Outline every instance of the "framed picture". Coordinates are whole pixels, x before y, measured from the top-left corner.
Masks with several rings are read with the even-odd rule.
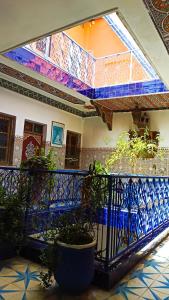
[[[65,125],[64,124],[52,121],[51,136],[51,146],[60,147],[64,146],[63,145],[64,133],[64,129]]]

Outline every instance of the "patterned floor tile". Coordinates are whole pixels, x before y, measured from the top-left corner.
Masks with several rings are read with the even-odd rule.
[[[136,300],[140,298],[140,297],[134,294],[133,295],[131,294],[126,297],[127,296],[122,295],[118,294],[120,295],[114,295],[107,299],[105,300],[127,300],[125,299],[130,300],[135,300],[136,298]]]
[[[141,282],[137,279],[133,279],[135,280],[131,280],[131,281],[118,284],[114,289],[113,294],[112,292],[112,297],[120,297],[123,299],[134,299],[133,297],[137,298],[141,296],[146,290],[147,287]],[[111,298],[113,299],[115,298]]]
[[[0,298],[1,300],[12,299],[10,300],[14,299],[13,300],[16,298],[13,298],[13,294],[18,294],[19,296],[20,292],[16,286],[12,284],[3,284],[2,282],[2,285],[0,280]]]
[[[157,289],[162,293],[168,294],[169,296],[169,276],[164,274],[162,275],[161,275],[157,278],[156,282],[155,280],[151,286],[151,288],[156,289]]]
[[[146,292],[142,295],[142,299],[149,300],[169,300],[169,299],[168,295],[166,295],[157,290],[153,290],[154,289],[150,290],[146,290]]]
[[[21,299],[24,300],[44,300],[44,291],[26,291],[23,298]]]
[[[154,252],[139,263],[128,275],[123,278],[119,284],[114,287],[112,291],[104,291],[95,287],[91,286],[86,292],[79,296],[73,296],[62,293],[59,289],[56,289],[45,292],[40,286],[39,274],[42,269],[40,265],[31,262],[25,259],[17,257],[11,260],[5,261],[0,264],[0,300],[117,300],[131,300],[140,299],[153,300],[151,299],[160,300],[169,300],[169,237],[165,242],[160,245]]]
[[[11,293],[3,295],[2,300],[23,300],[23,296],[21,292],[12,292],[14,293],[10,294]]]

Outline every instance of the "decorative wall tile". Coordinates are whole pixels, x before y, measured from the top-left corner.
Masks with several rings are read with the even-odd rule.
[[[82,94],[92,99],[101,99],[112,98],[128,96],[149,94],[166,92],[168,90],[165,86],[161,80],[151,80],[149,81],[132,83],[112,86],[99,88],[93,89],[84,90],[78,91]]]
[[[13,165],[19,167],[21,162],[22,152],[23,137],[19,136],[15,136],[14,143],[13,159]]]
[[[44,91],[58,97],[74,104],[85,104],[85,102],[71,95],[52,86],[39,80],[25,74],[12,68],[1,63],[0,64],[0,72],[1,72],[19,80]],[[21,50],[25,51],[23,50],[27,51],[24,49]],[[29,67],[28,65],[25,66]]]
[[[148,9],[150,15],[165,45],[168,52],[169,54],[169,1],[167,0],[144,0],[144,2]]]
[[[65,163],[65,157],[66,147],[64,144],[63,147],[52,147],[50,142],[46,142],[45,148],[46,154],[50,151],[48,150],[52,150],[54,154],[54,156],[56,160],[56,167],[59,169],[64,169]]]
[[[136,168],[136,173],[140,174],[153,175],[165,175],[169,176],[169,148],[162,148],[164,152],[164,156],[162,160],[160,160],[160,158],[147,159],[143,160],[138,160]],[[106,160],[110,155],[112,152],[114,148],[83,148],[81,151],[81,169],[88,169],[91,162],[92,164],[94,160],[99,160],[104,165]],[[132,173],[132,172],[131,168],[126,159],[126,157],[119,162],[114,165],[112,169],[112,172],[119,173]]]
[[[88,112],[86,113],[75,108],[62,103],[46,96],[42,94],[36,92],[24,87],[14,83],[1,78],[0,79],[0,86],[26,96],[28,97],[36,100],[49,105],[68,112],[81,117],[88,117],[93,116],[93,112]],[[95,112],[94,113],[97,115]]]
[[[45,150],[46,154],[48,153],[51,148],[54,154],[54,158],[56,159],[56,164],[57,168],[62,169],[64,169],[65,161],[65,153],[66,149],[65,145],[62,147],[51,147],[51,145],[49,141],[48,140],[45,144]],[[13,161],[13,165],[19,167],[21,162],[22,154],[23,137],[19,136],[15,136],[14,143]]]

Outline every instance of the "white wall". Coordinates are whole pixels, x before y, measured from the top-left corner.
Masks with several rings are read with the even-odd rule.
[[[131,113],[115,113],[113,116],[113,122],[112,131],[109,131],[106,124],[104,123],[100,117],[89,118],[85,119],[84,125],[83,146],[85,148],[106,147],[115,147],[117,139],[121,132],[126,131],[128,131],[131,127],[132,129],[132,120]]]
[[[47,136],[46,140],[50,142],[51,134],[51,122],[53,121],[60,122],[65,124],[65,128],[64,145],[66,142],[66,131],[69,130],[77,132],[82,134],[82,147],[87,148],[106,147],[114,147],[116,144],[117,138],[122,131],[127,131],[133,127],[133,125],[131,113],[114,113],[112,131],[109,131],[106,124],[104,124],[100,117],[85,118],[84,121],[82,118],[50,106],[39,102],[35,100],[0,87],[0,112],[2,112],[16,116],[16,128],[15,135],[23,137],[24,120],[26,119],[42,123],[47,124]],[[169,110],[162,111],[152,111],[147,114],[150,116],[150,130],[160,131],[160,138],[161,136],[160,146],[165,147],[169,147]]]
[[[51,137],[51,122],[54,121],[59,122],[65,124],[64,144],[66,144],[66,131],[69,130],[77,132],[83,134],[83,120],[82,118],[50,106],[46,104],[41,103],[37,101],[27,97],[0,87],[0,112],[10,114],[16,116],[16,126],[15,135],[23,137],[23,132],[25,119],[35,121],[40,123],[47,124],[47,136],[46,141],[50,141]]]
[[[160,133],[160,146],[163,147],[169,147],[169,110],[165,110],[161,111],[153,111],[149,112],[150,120],[150,129],[155,131],[159,131]]]
[[[121,132],[126,131],[133,128],[133,124],[132,117],[131,113],[114,113],[112,131],[109,131],[106,124],[104,124],[100,117],[89,118],[85,119],[84,124],[83,147],[85,148],[108,147],[115,147],[117,139]],[[169,147],[169,110],[164,110],[162,111],[154,111],[148,112],[150,119],[150,130],[155,131],[160,131],[160,147]]]

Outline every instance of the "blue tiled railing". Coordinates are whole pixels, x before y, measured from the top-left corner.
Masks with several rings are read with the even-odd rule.
[[[132,83],[119,85],[92,89],[87,89],[79,91],[82,94],[92,99],[103,99],[121,97],[126,96],[137,95],[141,95],[158,93],[167,92],[168,90],[164,84],[161,80],[150,80],[152,81],[140,82]]]
[[[10,51],[4,54],[8,58],[12,59],[36,72],[75,90],[91,99],[105,98],[112,98],[125,96],[146,94],[163,92],[167,91],[165,86],[157,77],[148,64],[147,60],[143,62],[144,55],[141,56],[141,61],[136,57],[140,64],[147,65],[147,69],[143,66],[143,73],[140,68],[138,74],[135,64],[134,66],[132,57],[137,56],[138,49],[133,48],[129,51],[115,55],[111,55],[107,57],[99,58],[95,58],[69,37],[63,32],[61,33],[48,37],[26,46],[23,48],[18,48]],[[143,82],[136,82],[139,78],[143,78]],[[124,84],[119,83],[124,82]]]
[[[118,261],[120,262],[127,254],[135,252],[154,238],[157,234],[165,229],[169,224],[169,177],[146,176],[132,175],[113,175],[98,175],[93,178],[88,187],[90,200],[97,196],[102,200],[102,205],[97,211],[95,231],[95,235],[97,243],[96,260],[107,270],[113,266]],[[53,228],[53,222],[61,214],[66,211],[70,211],[81,205],[84,180],[89,173],[85,171],[71,171],[67,170],[47,171],[46,172],[38,171],[31,172],[25,171],[21,171],[17,168],[10,168],[0,167],[0,187],[5,189],[7,195],[16,194],[20,188],[21,182],[25,191],[28,204],[25,217],[25,232],[29,235],[40,233]]]

